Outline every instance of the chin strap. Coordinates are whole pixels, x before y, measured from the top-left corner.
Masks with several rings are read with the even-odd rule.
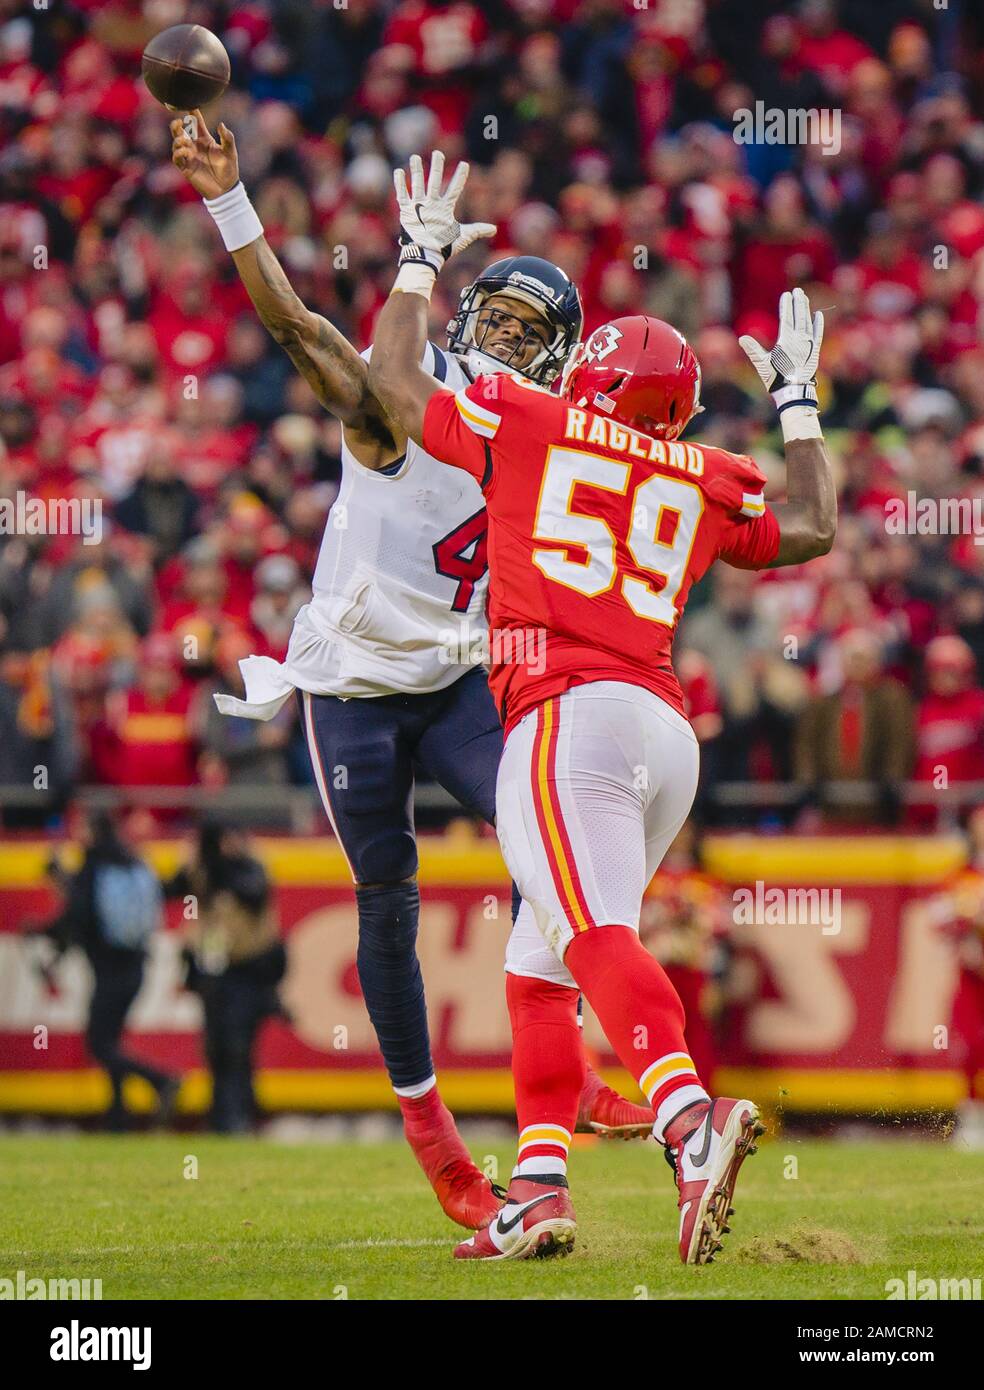
[[[504,374],[520,376],[526,375],[521,369],[500,360],[476,347],[472,346],[467,349],[464,361],[474,376]]]

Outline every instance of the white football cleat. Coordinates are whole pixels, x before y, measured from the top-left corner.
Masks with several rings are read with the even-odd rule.
[[[454,1249],[454,1258],[460,1260],[494,1260],[540,1258],[569,1254],[573,1247],[576,1231],[576,1220],[565,1176],[545,1174],[527,1177],[514,1177],[510,1183],[505,1203],[488,1225]]]
[[[710,1102],[694,1129],[670,1152],[673,1158],[679,1195],[680,1224],[679,1235],[680,1258],[686,1264],[704,1264],[712,1262],[716,1252],[722,1248],[722,1238],[730,1229],[726,1222],[734,1210],[732,1202],[739,1169],[747,1156],[756,1152],[755,1139],[765,1131],[756,1106],[749,1100],[719,1098]]]

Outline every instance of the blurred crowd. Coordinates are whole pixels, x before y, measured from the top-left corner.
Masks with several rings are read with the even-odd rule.
[[[582,289],[587,328],[636,310],[666,318],[690,338],[702,363],[705,412],[690,430],[695,438],[755,456],[780,494],[782,451],[772,408],[736,342],[743,332],[772,344],[778,294],[799,283],[827,315],[820,384],[822,415],[838,475],[842,523],[833,553],[805,569],[756,575],[720,566],[695,592],[677,640],[677,662],[706,758],[701,811],[709,821],[761,820],[768,807],[716,799],[720,783],[797,781],[802,793],[778,811],[785,820],[936,825],[940,790],[984,780],[984,545],[969,523],[947,534],[939,499],[962,499],[984,534],[984,9],[955,0],[939,10],[928,0],[647,0],[260,0],[234,5],[157,0],[70,0],[50,8],[0,1],[0,494],[102,499],[103,538],[0,536],[0,785],[32,787],[43,764],[56,807],[79,782],[123,786],[288,786],[310,777],[292,709],[267,725],[218,717],[210,692],[239,689],[237,661],[250,651],[282,656],[338,486],[340,431],[258,323],[209,218],[170,159],[168,117],[139,81],[139,55],[148,37],[174,22],[201,22],[222,36],[234,68],[220,116],[236,134],[245,184],[298,293],[363,349],[391,282],[396,231],[391,166],[435,145],[472,161],[466,215],[498,224],[491,251],[540,254],[562,265]],[[760,103],[779,110],[826,107],[842,113],[838,146],[736,143],[733,113]],[[448,268],[434,297],[432,335],[439,340],[458,294],[489,252],[478,247]],[[899,788],[912,776],[927,787],[925,805],[905,806]],[[37,813],[7,806],[7,825],[28,824]],[[844,781],[864,784],[847,802],[833,793]]]

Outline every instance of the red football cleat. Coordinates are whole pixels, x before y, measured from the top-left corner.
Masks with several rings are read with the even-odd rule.
[[[540,1258],[569,1254],[573,1247],[576,1229],[576,1218],[570,1198],[566,1176],[543,1176],[512,1178],[504,1205],[490,1224],[457,1246],[453,1258],[461,1260],[494,1260]]]
[[[655,1115],[648,1107],[629,1101],[604,1083],[600,1076],[588,1066],[574,1132],[599,1134],[603,1137],[625,1139],[651,1137]]]
[[[445,1214],[459,1225],[476,1230],[488,1224],[502,1206],[502,1190],[495,1188],[476,1166],[458,1132],[451,1114],[434,1087],[421,1097],[398,1097],[403,1117],[405,1135]]]
[[[680,1225],[679,1236],[680,1259],[686,1264],[704,1264],[712,1262],[716,1252],[722,1248],[722,1236],[730,1230],[727,1221],[733,1212],[732,1202],[739,1169],[747,1156],[756,1152],[755,1138],[765,1132],[757,1108],[751,1101],[728,1098],[719,1098],[692,1107],[667,1127],[668,1147],[673,1158],[679,1194]]]

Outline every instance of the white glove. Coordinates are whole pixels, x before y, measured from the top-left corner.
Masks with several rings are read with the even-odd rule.
[[[740,345],[752,363],[780,412],[795,406],[817,408],[816,376],[824,324],[823,314],[819,310],[811,317],[809,300],[801,288],[781,294],[779,335],[771,354],[753,337],[746,335],[739,339]]]
[[[444,154],[436,150],[432,155],[429,174],[425,192],[423,166],[420,156],[412,155],[410,161],[410,192],[402,168],[394,171],[394,182],[400,211],[401,243],[400,264],[425,263],[438,273],[450,257],[466,248],[479,238],[492,236],[497,230],[496,225],[483,223],[460,224],[455,215],[455,205],[467,181],[470,166],[464,162],[459,163],[444,193],[440,192],[444,168]]]

